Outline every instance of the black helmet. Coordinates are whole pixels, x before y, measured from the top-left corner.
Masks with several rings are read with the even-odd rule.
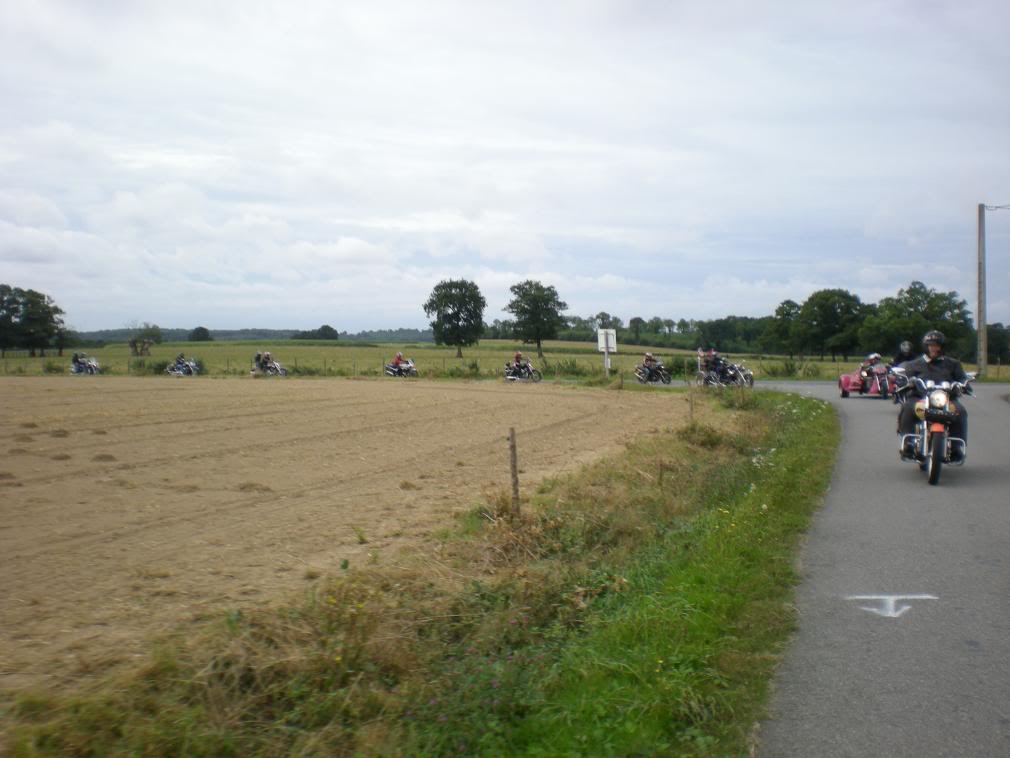
[[[923,347],[925,348],[930,344],[936,344],[943,348],[945,344],[945,337],[942,332],[935,330],[929,330],[924,336],[922,340]]]

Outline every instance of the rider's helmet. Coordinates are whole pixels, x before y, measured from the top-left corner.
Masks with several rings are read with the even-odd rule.
[[[899,348],[902,354],[911,354],[912,350],[912,343],[907,340],[901,342]]]
[[[653,357],[652,353],[650,352],[646,352],[644,357],[648,359],[652,359]]]
[[[397,352],[396,355],[397,358],[403,358],[403,356],[402,352]]]
[[[931,344],[936,344],[940,346],[941,350],[944,348],[946,339],[943,333],[937,330],[929,330],[924,336],[922,340],[923,348],[926,349]]]
[[[867,356],[867,362],[873,362],[880,361],[882,358],[879,353],[874,352]]]

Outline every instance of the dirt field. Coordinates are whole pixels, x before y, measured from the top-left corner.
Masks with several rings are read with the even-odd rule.
[[[35,686],[58,688],[140,654],[149,635],[204,615],[289,597],[320,573],[337,573],[342,561],[392,560],[402,550],[427,550],[431,531],[450,525],[452,515],[483,501],[483,493],[509,484],[507,428],[517,428],[522,486],[528,492],[540,479],[612,452],[640,431],[669,425],[686,412],[686,402],[666,393],[607,392],[550,386],[386,381],[50,377],[0,378],[0,691]]]

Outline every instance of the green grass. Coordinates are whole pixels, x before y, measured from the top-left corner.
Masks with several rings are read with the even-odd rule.
[[[170,639],[143,666],[77,695],[25,694],[7,707],[8,738],[14,756],[216,755],[747,755],[752,724],[761,715],[769,679],[794,621],[790,605],[795,545],[827,486],[838,438],[838,422],[825,403],[770,393],[699,393],[695,425],[671,427],[642,437],[623,454],[542,486],[523,502],[521,519],[506,518],[510,497],[504,492],[470,511],[418,566],[342,565],[339,575],[321,579],[307,597],[283,607],[231,613]]]

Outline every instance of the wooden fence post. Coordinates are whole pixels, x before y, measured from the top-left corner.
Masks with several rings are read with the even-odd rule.
[[[517,446],[515,428],[510,426],[509,437],[512,497],[512,508],[510,516],[513,518],[518,518],[520,512],[519,497],[519,486],[517,456]]]

